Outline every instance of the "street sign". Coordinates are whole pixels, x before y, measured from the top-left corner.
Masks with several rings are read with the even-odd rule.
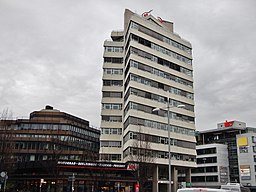
[[[190,182],[186,182],[186,187],[191,187],[192,185],[192,183]]]

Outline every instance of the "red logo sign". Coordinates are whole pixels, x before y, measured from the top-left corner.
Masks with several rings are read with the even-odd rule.
[[[141,15],[144,17],[146,17],[150,15],[150,14],[153,10],[149,10],[151,11],[145,12]]]
[[[227,119],[224,123],[224,127],[229,127],[233,126],[234,121],[227,121]]]

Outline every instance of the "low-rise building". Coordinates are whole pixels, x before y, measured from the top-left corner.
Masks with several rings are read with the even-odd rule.
[[[238,161],[239,169],[240,183],[244,185],[252,188],[256,188],[256,139],[256,133],[249,132],[239,135],[237,135],[237,147]]]
[[[10,158],[18,162],[36,161],[47,160],[52,160],[57,158],[63,160],[99,160],[99,142],[100,130],[90,127],[88,121],[82,119],[58,110],[54,109],[50,106],[46,106],[46,108],[39,111],[35,111],[31,113],[29,119],[24,119],[8,120],[10,119],[1,120],[0,125],[1,149],[6,151],[3,157],[7,157],[7,153],[11,153]]]
[[[45,109],[32,112],[29,118],[9,119],[8,116],[0,118],[0,174],[0,185],[4,186],[4,180],[8,177],[6,191],[28,191],[32,192],[45,191],[57,192],[70,191],[78,192],[111,191],[134,191],[137,170],[132,168],[128,164],[117,162],[99,161],[99,152],[100,144],[99,140],[100,134],[100,130],[90,126],[88,121],[58,110],[54,109],[50,106],[46,106]]]
[[[50,106],[46,106],[43,110],[31,112],[29,119],[8,119],[8,117],[2,117],[0,124],[0,149],[1,157],[0,172],[7,172],[9,177],[9,182],[13,181],[15,183],[20,186],[37,181],[41,178],[58,178],[58,171],[56,168],[58,160],[75,161],[95,161],[99,159],[99,144],[100,130],[90,127],[89,121],[77,117],[61,111],[54,109]],[[30,171],[28,172],[19,171],[25,169]],[[32,169],[37,167],[37,169]]]
[[[227,145],[223,144],[214,143],[212,144],[199,145],[196,147],[197,151],[197,163],[198,167],[196,169],[192,169],[192,174],[191,179],[193,188],[194,187],[210,187],[217,188],[221,185],[230,182],[229,179],[229,171],[228,152]]]
[[[192,170],[192,185],[201,187],[205,186],[212,187],[218,187],[226,182],[241,183],[242,185],[250,187],[251,191],[254,191],[256,188],[256,184],[255,182],[256,178],[255,174],[256,168],[256,139],[254,139],[256,136],[256,128],[248,127],[247,128],[246,123],[238,121],[225,121],[225,122],[217,124],[217,128],[203,131],[198,131],[196,135],[197,143],[197,162],[198,168]],[[209,170],[209,166],[218,166],[218,168],[214,168],[211,173],[206,171]],[[203,154],[207,152],[213,152],[210,154]],[[228,174],[228,179],[226,175],[226,174]]]

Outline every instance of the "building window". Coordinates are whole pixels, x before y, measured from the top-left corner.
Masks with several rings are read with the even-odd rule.
[[[35,155],[30,155],[30,161],[35,161]]]
[[[123,48],[121,47],[112,47],[106,46],[105,49],[106,52],[118,52],[122,53],[123,52]]]
[[[123,62],[123,58],[118,58],[104,57],[104,61],[105,63],[109,63],[122,64]]]
[[[174,81],[181,84],[191,87],[193,87],[193,83],[192,82],[185,79],[181,78],[169,73],[167,73],[164,71],[162,71],[152,67],[150,67],[141,63],[139,63],[136,61],[130,60],[130,67],[134,67],[140,70],[145,71],[146,71],[155,75],[162,77],[166,79],[168,79],[172,81]]]
[[[207,157],[206,159],[204,158],[197,158],[197,164],[202,164],[213,163],[217,163],[217,157]]]
[[[103,86],[122,86],[123,82],[122,80],[103,80]]]
[[[256,155],[252,156],[254,157],[254,162],[256,162]]]
[[[198,149],[197,151],[197,155],[213,154],[216,154],[216,147],[213,148],[202,149]]]
[[[102,121],[113,122],[122,122],[122,116],[104,116],[103,114],[102,119]]]
[[[145,39],[140,37],[133,34],[132,33],[131,38],[132,40],[136,41],[141,44],[147,47],[151,47],[150,48],[162,53],[169,56],[174,58],[191,65],[192,63],[191,59],[190,59],[179,54],[163,47],[153,43]]]
[[[207,182],[218,182],[218,176],[207,176],[206,179]]]
[[[119,110],[123,109],[122,108],[122,104],[110,104],[106,103],[102,105],[102,109]]]
[[[118,75],[122,75],[123,74],[123,70],[121,69],[107,68],[105,70],[104,68],[104,72],[103,70],[104,74]]]
[[[200,182],[205,182],[205,177],[203,176],[195,176],[197,177],[192,176],[191,179],[191,180],[193,183]]]
[[[106,134],[121,135],[122,133],[122,129],[120,128],[102,128],[101,130],[101,134]]]
[[[101,160],[114,161],[121,161],[121,154],[101,154]]]
[[[101,147],[115,147],[120,148],[121,146],[121,142],[119,141],[101,141]]]

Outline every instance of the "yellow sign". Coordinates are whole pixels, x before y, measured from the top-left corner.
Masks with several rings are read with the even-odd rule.
[[[248,146],[248,142],[247,137],[242,137],[238,138],[238,146]]]

